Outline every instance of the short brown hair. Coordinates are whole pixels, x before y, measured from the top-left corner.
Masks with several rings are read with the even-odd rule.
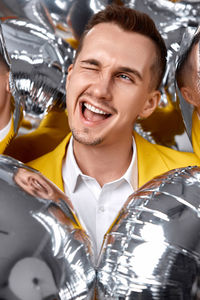
[[[100,23],[114,23],[126,31],[135,32],[146,36],[151,39],[154,43],[156,47],[157,55],[156,60],[153,64],[151,68],[152,73],[153,77],[151,85],[155,88],[159,88],[165,71],[166,65],[166,58],[167,52],[165,44],[152,19],[146,14],[133,9],[122,6],[116,5],[108,5],[105,9],[93,15],[86,27],[86,29],[83,34],[80,41],[79,47],[78,47],[75,59],[81,51],[83,44],[84,38],[91,29],[96,25]]]

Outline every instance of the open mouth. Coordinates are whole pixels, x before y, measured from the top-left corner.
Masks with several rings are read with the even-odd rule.
[[[83,102],[81,103],[82,107],[82,114],[87,121],[97,122],[100,121],[104,120],[110,117],[112,114],[106,112],[86,102]]]

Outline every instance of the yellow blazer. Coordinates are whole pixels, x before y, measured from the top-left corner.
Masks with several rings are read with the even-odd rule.
[[[68,123],[67,115],[65,111],[61,111],[51,110],[44,118],[41,122],[38,128],[30,133],[19,136],[12,140],[12,141],[6,149],[4,153],[5,154],[10,156],[25,163],[29,161],[33,160],[53,150],[66,136],[70,131]]]
[[[138,187],[140,187],[151,179],[168,171],[175,168],[185,167],[191,165],[200,165],[200,161],[197,156],[193,153],[181,152],[162,146],[156,144],[152,144],[134,132],[137,150],[138,168]],[[35,160],[28,163],[28,165],[38,170],[45,176],[53,182],[64,192],[61,169],[62,171],[62,161],[65,155],[68,143],[71,136],[71,132],[54,150],[39,158]]]
[[[193,149],[196,155],[200,158],[200,121],[197,114],[196,110],[194,110],[192,118],[192,141]]]
[[[0,154],[4,154],[4,153],[8,146],[16,135],[17,135],[18,129],[22,121],[23,117],[23,111],[21,106],[20,109],[20,116],[19,121],[18,123],[16,133],[14,130],[14,120],[13,115],[15,108],[15,100],[12,95],[10,100],[11,102],[11,109],[12,121],[10,129],[8,133],[5,138],[1,141],[0,142]]]

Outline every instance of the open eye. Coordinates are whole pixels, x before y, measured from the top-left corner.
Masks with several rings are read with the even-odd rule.
[[[129,76],[125,74],[119,74],[117,77],[122,79],[123,80],[131,82],[133,82],[133,79]]]

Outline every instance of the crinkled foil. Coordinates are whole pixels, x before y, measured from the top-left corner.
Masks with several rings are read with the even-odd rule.
[[[43,3],[48,10],[55,25],[57,24],[61,24],[65,27],[67,27],[66,20],[66,18],[69,12],[70,8],[74,1],[75,0],[61,0],[59,1],[45,0],[40,1]]]
[[[17,18],[21,19],[28,20],[33,23],[38,24],[43,27],[44,27],[49,31],[54,32],[55,30],[53,25],[53,21],[47,8],[41,0],[1,0],[0,3],[0,15],[3,19],[8,18]]]
[[[93,258],[92,249],[89,238],[81,227],[69,199],[53,184],[38,172],[9,157],[4,156],[0,156],[0,272],[0,298],[7,300],[14,300],[18,299],[23,300],[37,300],[47,299],[51,300],[93,299],[95,277],[95,273],[92,262]]]
[[[200,242],[199,236],[200,222],[200,168],[196,167],[188,167],[186,168],[176,169],[156,178],[145,185],[134,194],[130,196],[111,230],[106,236],[98,268],[98,277],[97,279],[99,299],[120,300],[138,299],[171,300],[177,300],[200,299],[199,290]]]
[[[71,26],[76,34],[79,38],[83,32],[86,25],[91,16],[99,11],[103,9],[109,4],[113,2],[112,0],[97,0],[93,1],[89,0],[67,0],[69,1],[63,0],[59,1],[43,0],[43,2],[47,8],[50,13],[55,25],[61,25],[63,29],[69,30],[67,23],[68,16],[70,19]]]
[[[26,114],[42,118],[43,116],[50,107],[55,105],[61,109],[65,109],[65,99],[66,95],[65,88],[65,83],[68,66],[71,64],[73,57],[74,51],[67,43],[44,28],[38,25],[22,20],[6,20],[2,25],[4,35],[9,55],[10,55],[12,64],[11,71],[16,87],[16,93],[18,93]]]

